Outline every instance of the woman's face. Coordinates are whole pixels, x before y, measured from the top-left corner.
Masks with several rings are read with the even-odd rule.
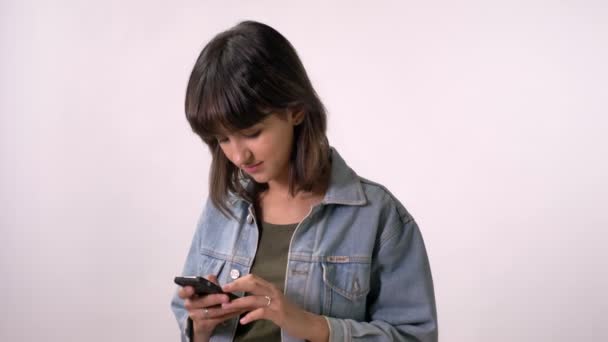
[[[230,161],[249,175],[258,183],[267,183],[277,181],[281,183],[287,182],[288,178],[289,161],[293,140],[294,126],[300,123],[304,113],[293,114],[289,113],[283,117],[273,114],[257,124],[243,130],[216,137],[223,152]]]

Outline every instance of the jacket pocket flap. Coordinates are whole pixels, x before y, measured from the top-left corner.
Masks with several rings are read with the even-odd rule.
[[[347,257],[340,257],[338,262],[332,262],[328,261],[339,257],[329,257],[322,263],[323,273],[323,279],[324,283],[337,293],[345,297],[350,300],[355,300],[367,294],[370,289],[369,283],[371,267],[370,262],[345,262]]]

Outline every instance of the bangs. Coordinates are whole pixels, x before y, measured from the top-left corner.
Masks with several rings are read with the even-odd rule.
[[[217,136],[247,128],[261,121],[271,113],[271,110],[263,110],[259,104],[264,102],[244,87],[239,87],[233,83],[223,87],[224,82],[214,82],[201,89],[197,111],[188,114],[193,130],[197,133],[206,141],[213,139]]]
[[[273,112],[275,108],[260,92],[264,80],[258,72],[252,72],[246,63],[232,59],[226,60],[220,57],[212,62],[203,64],[200,69],[195,67],[189,81],[186,102],[186,114],[193,130],[206,142],[213,140],[217,136],[247,128],[261,121]]]

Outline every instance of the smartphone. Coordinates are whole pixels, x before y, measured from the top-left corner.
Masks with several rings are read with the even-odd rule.
[[[240,297],[230,293],[226,293],[222,291],[221,287],[203,277],[191,276],[178,276],[174,278],[174,282],[178,285],[182,286],[192,286],[194,289],[196,294],[200,296],[202,295],[217,294],[227,294],[231,301]]]

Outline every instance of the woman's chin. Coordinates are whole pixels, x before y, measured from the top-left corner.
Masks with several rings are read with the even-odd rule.
[[[267,177],[263,177],[265,176],[261,174],[250,174],[249,177],[257,183],[267,183],[268,181]]]

